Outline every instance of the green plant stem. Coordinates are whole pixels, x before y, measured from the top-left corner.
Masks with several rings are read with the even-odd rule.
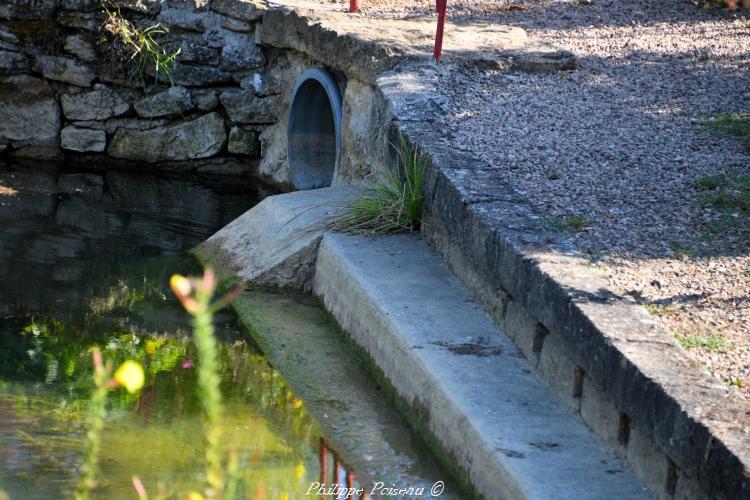
[[[91,491],[96,485],[96,477],[98,470],[98,456],[101,443],[101,435],[106,417],[106,406],[108,389],[106,385],[111,375],[111,365],[104,366],[95,362],[95,371],[94,375],[95,387],[88,404],[87,421],[87,430],[81,475],[77,486],[75,496],[76,500],[87,500]]]
[[[212,491],[214,498],[223,499],[224,477],[221,461],[221,451],[220,444],[222,432],[221,420],[223,411],[219,376],[218,349],[212,324],[213,310],[209,307],[210,293],[198,293],[199,309],[193,318],[194,340],[198,356],[197,370],[198,374],[198,381],[205,418],[204,423],[204,433],[206,441],[205,457],[206,461],[206,479]]]

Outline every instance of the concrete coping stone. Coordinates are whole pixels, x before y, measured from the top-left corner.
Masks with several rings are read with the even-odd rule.
[[[750,405],[729,395],[729,391],[697,364],[633,299],[611,292],[605,275],[589,264],[566,238],[544,229],[542,217],[501,177],[500,173],[477,156],[444,143],[433,110],[444,98],[438,87],[437,67],[408,62],[380,75],[377,82],[398,131],[421,151],[430,164],[425,189],[427,238],[440,247],[435,238],[452,242],[483,282],[482,287],[503,290],[545,328],[560,334],[580,365],[620,412],[624,413],[684,473],[698,481],[706,498],[737,499],[750,497]],[[470,279],[459,269],[455,270],[463,279]]]

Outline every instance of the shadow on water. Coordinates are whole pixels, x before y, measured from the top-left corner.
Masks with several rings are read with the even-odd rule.
[[[101,453],[102,479],[96,498],[135,498],[130,476],[137,473],[153,493],[160,483],[168,495],[201,489],[202,453],[200,403],[197,398],[193,351],[187,317],[167,288],[171,273],[197,273],[197,265],[182,253],[255,204],[265,194],[241,180],[226,185],[185,175],[169,177],[119,171],[67,172],[52,166],[36,166],[32,169],[0,165],[0,432],[0,486],[12,499],[57,498],[69,496],[75,485],[82,448],[84,408],[93,383],[89,349],[97,344],[116,364],[128,358],[140,361],[147,372],[146,387],[136,396],[117,390],[109,400],[110,410]],[[221,379],[227,405],[224,442],[241,453],[247,496],[253,498],[297,498],[330,470],[353,485],[354,475],[326,443],[303,402],[288,388],[284,379],[252,345],[246,344],[241,327],[231,312],[222,312],[214,319],[221,342]]]

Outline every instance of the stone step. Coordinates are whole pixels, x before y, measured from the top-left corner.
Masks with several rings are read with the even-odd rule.
[[[623,462],[606,448],[584,423],[558,400],[548,385],[533,371],[523,356],[484,312],[470,298],[460,283],[422,240],[405,234],[376,238],[327,233],[320,244],[312,289],[342,326],[382,370],[400,397],[418,414],[443,447],[465,471],[478,492],[488,499],[644,499],[653,497]]]

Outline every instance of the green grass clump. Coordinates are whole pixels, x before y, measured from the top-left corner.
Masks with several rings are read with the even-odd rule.
[[[172,76],[177,63],[177,58],[181,49],[169,53],[160,44],[158,39],[168,33],[168,29],[159,23],[143,28],[137,26],[122,16],[119,8],[105,0],[103,7],[106,17],[102,27],[105,34],[99,43],[111,43],[115,52],[120,54],[125,65],[130,65],[131,76],[137,79],[142,86],[146,86],[147,69],[153,68],[155,82],[168,81],[173,85],[173,80]]]
[[[562,218],[551,217],[544,220],[543,225],[544,229],[560,232],[581,232],[592,224],[585,216],[578,214],[575,215],[569,216]]]
[[[408,145],[402,137],[397,150],[400,167],[399,172],[389,172],[385,180],[377,183],[343,209],[345,213],[333,223],[334,229],[360,234],[381,235],[394,232],[419,230],[422,218],[423,198],[422,189],[427,168],[427,164],[421,153],[415,148]]]
[[[750,175],[713,175],[698,179],[694,184],[697,189],[703,192],[698,201],[701,206],[717,208],[726,211],[735,211],[750,212]]]
[[[742,113],[721,115],[704,122],[707,129],[713,132],[721,133],[734,136],[740,139],[741,142],[747,151],[750,151],[750,114]]]
[[[724,352],[731,349],[731,344],[721,336],[716,336],[694,333],[690,333],[686,334],[676,334],[674,335],[679,344],[685,349],[701,348],[707,351],[716,352]]]

